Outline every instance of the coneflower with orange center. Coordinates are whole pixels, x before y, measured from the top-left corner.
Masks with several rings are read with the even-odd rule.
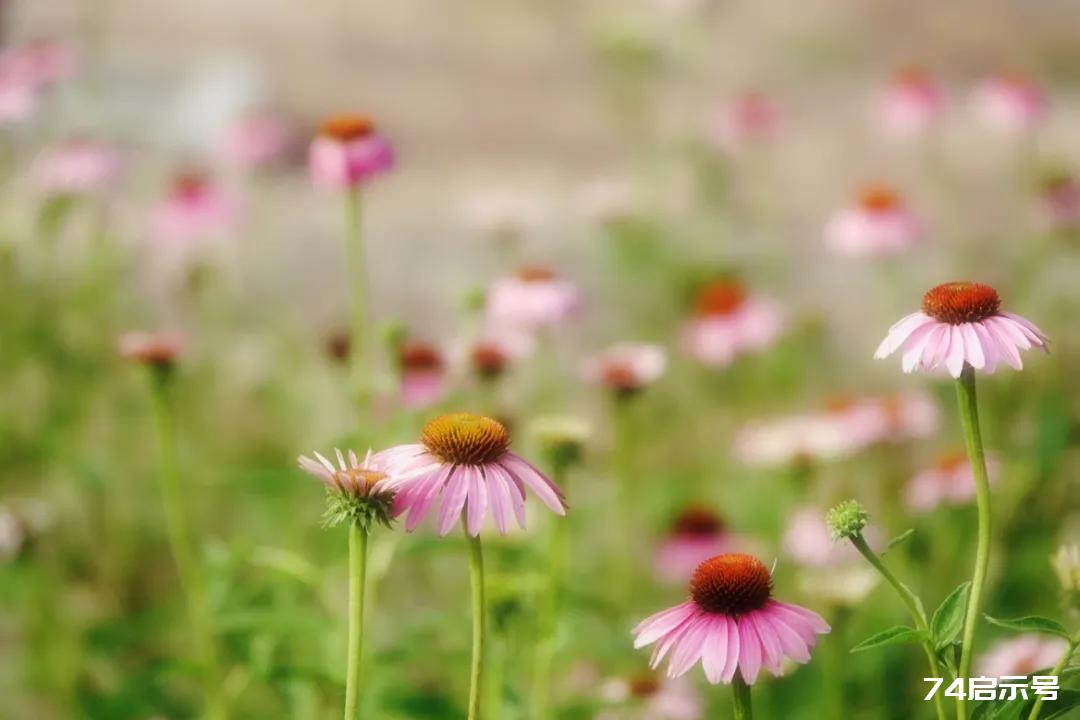
[[[428,342],[416,340],[411,340],[403,343],[398,350],[398,361],[401,379],[401,397],[403,406],[408,409],[415,410],[428,407],[440,401],[445,395],[444,377],[445,373],[445,365],[442,354],[436,346]]]
[[[309,168],[312,180],[316,185],[339,189],[354,187],[389,170],[394,165],[394,152],[388,141],[377,132],[374,122],[369,116],[361,114],[341,114],[327,118],[309,149]]]
[[[826,245],[837,253],[854,257],[877,257],[898,255],[908,250],[921,241],[924,235],[924,228],[921,219],[911,210],[898,192],[892,188],[884,185],[872,185],[861,190],[853,203],[835,213],[829,220],[825,230]]]
[[[734,280],[722,280],[709,283],[699,290],[694,302],[694,315],[683,330],[682,340],[687,352],[704,365],[716,368],[726,367],[741,355],[760,352],[774,344],[786,328],[787,322],[784,313],[777,303],[751,295],[742,283]]]
[[[876,120],[881,130],[888,136],[902,140],[914,139],[925,135],[944,114],[946,103],[945,93],[937,79],[923,67],[909,66],[898,70],[877,99]]]
[[[1034,130],[1044,118],[1048,109],[1048,101],[1044,91],[1029,75],[1013,70],[1006,70],[988,77],[977,86],[972,96],[972,104],[977,117],[989,130],[1008,136],[1017,136]]]
[[[555,326],[569,318],[579,309],[581,302],[580,292],[572,282],[558,276],[548,266],[530,265],[520,268],[514,275],[497,279],[487,291],[485,309],[488,322],[494,327],[506,327],[533,330]]]

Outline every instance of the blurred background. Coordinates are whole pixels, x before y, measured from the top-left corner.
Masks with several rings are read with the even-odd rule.
[[[882,542],[913,527],[917,533],[889,558],[933,609],[970,572],[974,522],[970,493],[911,489],[922,471],[950,472],[961,443],[951,384],[936,375],[902,376],[898,359],[872,361],[875,345],[936,283],[965,278],[995,285],[1007,308],[1035,321],[1052,338],[1052,353],[979,381],[987,444],[996,465],[999,521],[988,613],[1071,617],[1051,557],[1078,538],[1077,252],[1080,216],[1080,7],[1067,1],[742,3],[714,0],[384,2],[0,0],[0,718],[198,718],[201,706],[183,604],[163,524],[149,394],[142,372],[117,356],[117,339],[132,329],[174,331],[184,340],[173,387],[181,474],[234,717],[330,718],[338,714],[344,674],[345,533],[320,527],[322,489],[294,467],[297,454],[413,442],[423,422],[439,412],[470,407],[505,419],[526,456],[547,458],[538,418],[568,415],[584,457],[568,476],[570,548],[554,650],[549,717],[689,719],[726,716],[728,693],[693,672],[677,687],[659,686],[628,638],[632,624],[686,596],[654,563],[665,543],[686,533],[688,508],[707,509],[706,531],[725,534],[776,568],[777,592],[826,616],[835,628],[807,667],[758,685],[761,718],[928,718],[918,647],[848,657],[847,648],[904,618],[902,606],[821,541],[823,509],[850,495],[869,505]],[[460,541],[423,530],[383,532],[374,545],[367,718],[462,718],[468,657],[467,587]],[[395,150],[395,167],[362,190],[376,422],[358,426],[347,370],[349,306],[340,196],[311,186],[306,149],[330,114],[367,113]],[[535,718],[533,665],[552,523],[537,512],[528,532],[492,538],[491,718]],[[525,276],[525,266],[566,281],[578,301],[517,346],[501,334],[496,375],[478,359],[477,346],[497,335],[490,302],[498,280]],[[765,302],[778,319],[768,336],[710,353],[687,339],[720,286],[720,316],[749,297]],[[666,371],[628,403],[584,369],[600,350],[626,340],[662,347]],[[409,397],[407,380],[417,368],[439,376],[431,397]],[[634,594],[597,581],[611,565],[629,565]],[[612,518],[620,484],[632,497],[628,537]],[[878,427],[900,402],[921,420]],[[984,630],[982,653],[1007,633]]]

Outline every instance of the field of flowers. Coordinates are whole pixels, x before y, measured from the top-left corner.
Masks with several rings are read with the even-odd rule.
[[[0,719],[687,720],[1012,720],[1080,717],[1080,325],[1080,100],[1076,56],[1042,64],[1038,45],[971,63],[859,55],[840,29],[819,47],[794,47],[783,77],[774,77],[745,41],[730,66],[709,40],[727,10],[707,0],[658,0],[648,13],[613,10],[588,22],[584,102],[603,148],[507,169],[492,122],[491,148],[468,135],[469,172],[451,173],[444,153],[384,119],[408,116],[408,96],[301,104],[251,97],[214,78],[170,107],[168,127],[116,102],[115,72],[103,71],[92,31],[4,38],[0,60]],[[484,97],[500,117],[520,98]]]

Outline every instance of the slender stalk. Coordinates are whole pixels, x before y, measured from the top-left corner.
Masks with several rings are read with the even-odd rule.
[[[752,720],[753,716],[750,687],[745,682],[737,671],[732,682],[732,687],[734,698],[734,720]]]
[[[349,618],[345,707],[344,714],[345,720],[355,720],[358,715],[362,678],[362,660],[366,582],[366,573],[369,532],[354,521],[349,528]]]
[[[940,667],[937,656],[929,639],[929,626],[921,600],[887,568],[876,553],[870,548],[860,533],[851,538],[851,542],[863,556],[883,577],[893,588],[899,596],[909,612],[917,629],[926,633],[926,637],[921,644],[927,657],[930,670],[933,677],[942,677]],[[943,699],[940,693],[935,693],[934,700],[936,713],[939,720],[945,720],[946,712]]]
[[[547,587],[540,600],[537,618],[538,637],[535,648],[531,702],[532,707],[531,716],[533,720],[546,720],[550,713],[551,674],[557,639],[557,622],[562,591],[567,540],[566,518],[554,518],[550,527]],[[552,481],[565,491],[567,471],[565,462],[557,462],[552,467]]]
[[[960,377],[956,382],[957,396],[966,449],[975,479],[978,522],[976,555],[971,588],[964,623],[958,677],[967,678],[970,674],[976,628],[983,604],[983,595],[989,561],[991,538],[991,506],[989,482],[978,417],[974,370],[973,366],[965,364]],[[957,697],[957,719],[964,720],[967,716],[966,698]]]
[[[350,338],[351,380],[358,414],[361,419],[366,419],[371,390],[367,356],[369,328],[367,314],[367,291],[365,257],[362,233],[361,195],[359,186],[344,190],[344,222],[346,255],[349,289],[351,301]]]
[[[173,410],[171,402],[171,369],[166,366],[150,366],[154,427],[159,456],[159,479],[167,531],[174,560],[186,602],[196,654],[204,673],[203,681],[206,697],[206,717],[212,720],[223,720],[229,716],[221,686],[221,672],[213,636],[212,624],[205,606],[202,577],[198,566],[197,553],[191,533],[177,466]]]
[[[1049,675],[1060,678],[1061,674],[1079,645],[1080,645],[1080,631],[1069,641],[1068,646],[1059,661],[1051,670]],[[1033,705],[1027,720],[1038,720],[1044,701],[1044,697],[1039,696]]]
[[[614,576],[611,588],[621,598],[626,598],[630,590],[633,552],[627,552],[635,545],[634,518],[635,513],[634,489],[631,485],[634,476],[633,459],[634,436],[633,397],[615,397],[613,412],[614,433],[612,455],[612,470],[615,487],[616,532],[614,538],[617,544],[616,560],[611,563]]]
[[[470,685],[467,720],[480,720],[484,664],[485,619],[486,611],[483,558],[481,543],[478,536],[471,536],[466,529],[465,533],[468,551],[473,620],[472,643],[472,655],[470,673]]]

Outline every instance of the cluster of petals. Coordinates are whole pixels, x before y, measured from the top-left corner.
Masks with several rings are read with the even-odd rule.
[[[575,284],[544,269],[525,268],[517,274],[499,278],[492,283],[486,294],[485,307],[488,324],[493,327],[518,328],[531,331],[554,326],[564,321],[578,311],[581,303],[580,291]]]
[[[891,189],[881,187],[867,189],[851,204],[838,210],[828,221],[825,230],[825,239],[828,247],[839,254],[860,258],[871,257],[892,256],[904,253],[920,242],[925,234],[924,221]]]
[[[385,173],[393,167],[395,160],[393,148],[388,140],[376,131],[370,120],[364,116],[344,116],[330,119],[311,143],[308,154],[309,173],[314,184],[319,187],[334,189],[351,188]]]
[[[226,165],[247,169],[256,169],[270,165],[282,159],[291,149],[293,140],[292,130],[289,125],[283,118],[268,112],[261,112],[243,115],[228,125],[217,140],[216,147],[217,155]]]
[[[32,170],[32,176],[35,184],[46,193],[56,195],[82,195],[108,190],[117,183],[123,173],[123,162],[119,151],[107,143],[81,138],[77,138],[44,150],[36,157]]]
[[[977,118],[990,130],[1006,135],[1019,135],[1030,131],[1042,121],[1048,109],[1047,98],[1042,88],[1024,74],[1015,72],[1000,72],[983,80],[973,92],[972,105]]]
[[[888,136],[903,139],[917,138],[926,134],[941,117],[946,107],[945,93],[936,78],[921,68],[905,68],[896,73],[877,99],[875,113],[878,126]]]
[[[689,354],[704,365],[719,368],[726,367],[742,355],[761,352],[772,346],[783,333],[787,325],[787,316],[778,304],[768,299],[751,296],[740,300],[735,306],[724,312],[698,312],[686,325],[682,334],[682,344]]]
[[[615,344],[591,357],[583,363],[582,372],[586,380],[617,392],[633,392],[652,384],[664,374],[667,366],[667,354],[663,347],[654,344],[625,342]]]
[[[183,174],[176,179],[171,189],[156,209],[152,219],[152,229],[155,240],[166,246],[183,246],[225,236],[234,229],[239,216],[239,207],[233,196],[207,178],[197,174]]]
[[[402,479],[395,475],[369,451],[362,462],[356,452],[350,449],[346,455],[337,449],[335,450],[338,466],[316,451],[313,458],[301,455],[298,459],[298,466],[312,476],[319,480],[330,490],[354,496],[372,496],[386,492],[392,492]],[[369,472],[375,482],[359,481],[356,471]]]
[[[944,456],[931,466],[917,473],[907,484],[904,491],[905,503],[911,510],[925,512],[941,505],[963,505],[971,503],[975,499],[976,491],[975,477],[969,461],[963,451]],[[998,463],[992,458],[987,458],[987,468],[991,483],[996,480],[999,469]]]

